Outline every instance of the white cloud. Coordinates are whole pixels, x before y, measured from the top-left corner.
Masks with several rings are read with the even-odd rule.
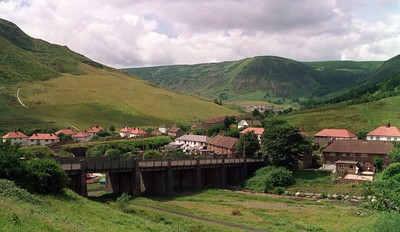
[[[14,22],[30,35],[54,43],[64,45],[97,61],[116,67],[127,67],[149,65],[210,62],[232,60],[261,55],[275,55],[300,60],[324,60],[345,59],[368,60],[387,60],[400,52],[398,32],[400,23],[399,2],[388,0],[367,1],[363,0],[330,0],[325,1],[303,0],[293,1],[289,0],[275,1],[253,0],[215,0],[193,1],[189,0],[169,1],[162,0],[142,1],[116,0],[118,1],[98,0],[77,1],[73,0],[8,0],[0,2],[0,16]]]

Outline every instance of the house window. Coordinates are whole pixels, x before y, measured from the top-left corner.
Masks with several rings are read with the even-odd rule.
[[[378,136],[376,136],[376,140],[380,140],[380,137]]]
[[[351,165],[348,167],[352,169],[353,167],[353,165]]]
[[[365,163],[365,165],[368,169],[370,167],[370,163]]]
[[[365,157],[364,158],[369,156],[366,154],[361,154],[361,157]]]
[[[344,167],[344,165],[343,164],[339,164],[339,168],[343,169]]]
[[[346,153],[342,153],[341,155],[342,157],[346,157]]]
[[[46,139],[45,142],[48,142],[48,139]]]
[[[352,154],[351,152],[350,157],[354,157],[355,156],[353,152]]]
[[[329,153],[329,156],[333,156],[333,157],[337,155],[334,153]]]

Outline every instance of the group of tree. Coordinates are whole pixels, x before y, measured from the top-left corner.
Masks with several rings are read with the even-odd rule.
[[[27,153],[21,151],[18,145],[12,145],[10,141],[4,142],[0,141],[0,179],[5,179],[13,181],[19,186],[27,190],[32,193],[46,194],[51,193],[61,193],[66,186],[67,176],[60,166],[56,161],[49,159],[39,159],[34,157]]]

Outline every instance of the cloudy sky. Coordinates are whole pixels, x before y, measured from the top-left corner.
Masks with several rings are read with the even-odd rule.
[[[94,60],[117,68],[177,64],[205,63],[239,59],[263,55],[276,55],[302,61],[335,60],[386,60],[400,53],[400,1],[396,0],[174,0],[4,0],[0,0],[0,17],[12,21],[31,36],[43,39],[53,43],[64,45]]]

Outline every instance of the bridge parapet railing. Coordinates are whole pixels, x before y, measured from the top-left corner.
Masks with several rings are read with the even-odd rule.
[[[167,167],[168,165],[168,161],[166,160],[148,160],[146,161],[139,161],[139,167],[141,168],[158,167]]]

